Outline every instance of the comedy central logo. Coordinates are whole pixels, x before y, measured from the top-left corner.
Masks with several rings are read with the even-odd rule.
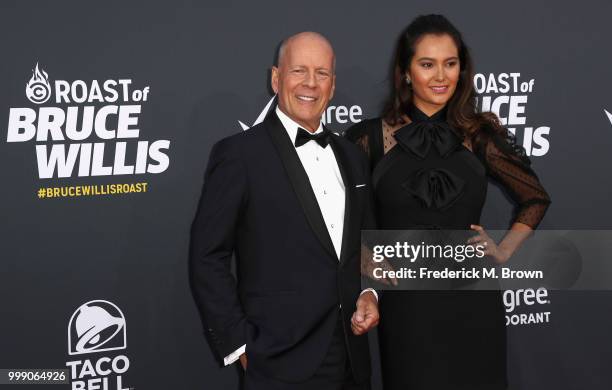
[[[26,85],[26,96],[32,103],[39,104],[46,103],[44,102],[48,101],[51,95],[51,87],[49,83],[48,75],[43,68],[39,69],[39,65],[37,61],[35,68],[32,71],[32,77]]]
[[[81,355],[95,354],[92,358],[82,357],[76,360],[66,362],[66,366],[70,368],[71,390],[128,390],[123,385],[123,376],[128,370],[130,362],[127,356],[122,353],[114,355],[100,354],[104,352],[125,350],[127,346],[126,335],[126,321],[122,311],[112,302],[104,300],[93,300],[83,304],[75,310],[68,323],[68,355]]]

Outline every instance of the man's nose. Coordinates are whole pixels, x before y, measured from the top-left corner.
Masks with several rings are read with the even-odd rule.
[[[312,72],[307,72],[303,81],[303,84],[311,88],[315,88],[317,83],[315,71]]]

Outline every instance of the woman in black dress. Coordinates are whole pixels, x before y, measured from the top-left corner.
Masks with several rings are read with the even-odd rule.
[[[523,149],[515,144],[510,133],[502,127],[494,114],[476,112],[473,68],[468,50],[456,28],[442,15],[419,16],[403,31],[397,44],[391,96],[381,117],[364,121],[348,130],[346,136],[362,148],[370,157],[379,229],[433,229],[475,230],[477,242],[487,245],[487,254],[498,264],[504,263],[542,219],[550,202],[549,197],[533,171]],[[500,291],[386,291],[381,298],[379,335],[384,386],[386,390],[447,389],[506,389],[506,338],[502,298]],[[479,225],[489,177],[497,181],[517,204],[518,210],[511,228],[501,242],[495,243]]]

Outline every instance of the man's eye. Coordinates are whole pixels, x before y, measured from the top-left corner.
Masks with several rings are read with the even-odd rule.
[[[304,70],[302,69],[295,69],[291,72],[294,73],[299,74],[303,74],[304,72]]]

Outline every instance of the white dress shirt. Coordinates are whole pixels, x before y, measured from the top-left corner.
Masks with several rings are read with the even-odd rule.
[[[340,259],[344,223],[345,203],[345,186],[333,150],[329,144],[324,148],[312,140],[295,149],[307,174],[338,258]],[[277,105],[275,112],[283,125],[294,147],[299,125],[280,110]],[[246,344],[224,358],[224,364],[228,365],[236,361],[246,351]],[[323,127],[321,123],[313,135],[323,132]],[[367,289],[361,292],[372,291],[378,299],[376,292],[372,289]]]
[[[329,144],[324,148],[314,141],[310,141],[295,149],[307,174],[338,258],[340,257],[344,219],[345,203],[345,188],[339,168],[332,148]],[[294,146],[298,130],[301,126],[291,119],[277,107],[276,112]],[[313,134],[324,132],[321,122],[318,128]]]

